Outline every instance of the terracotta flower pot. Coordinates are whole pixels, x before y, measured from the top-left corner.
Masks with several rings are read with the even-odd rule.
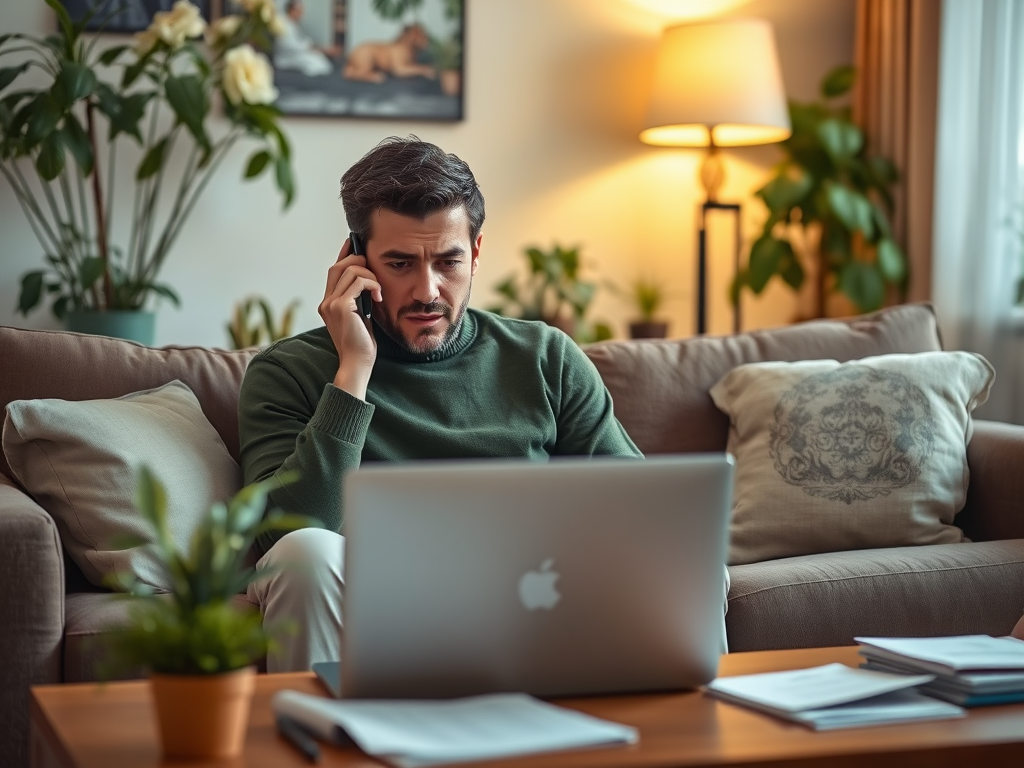
[[[638,322],[629,324],[630,335],[632,339],[651,338],[667,338],[668,324],[664,322]]]
[[[204,676],[151,674],[151,687],[163,752],[167,758],[225,758],[239,756],[243,749],[253,693],[255,688],[255,666],[227,673]]]

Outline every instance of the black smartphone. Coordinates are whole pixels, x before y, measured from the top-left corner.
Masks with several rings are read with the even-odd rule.
[[[365,289],[358,298],[359,313],[368,319],[371,317],[372,299],[370,292]],[[360,237],[355,232],[350,232],[349,236],[351,245],[351,253],[357,255],[366,256],[364,246]]]

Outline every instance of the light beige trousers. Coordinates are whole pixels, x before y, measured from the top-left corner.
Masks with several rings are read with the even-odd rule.
[[[340,657],[341,612],[344,589],[343,577],[344,539],[339,534],[322,529],[306,528],[286,534],[256,563],[256,571],[261,576],[247,587],[247,598],[263,613],[263,623],[276,642],[267,655],[268,672],[306,671],[316,662],[337,661]]]

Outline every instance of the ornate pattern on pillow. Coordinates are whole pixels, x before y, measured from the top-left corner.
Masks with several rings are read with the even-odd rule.
[[[950,543],[965,540],[952,521],[965,503],[969,477],[966,449],[972,433],[971,411],[987,399],[996,372],[982,356],[965,352],[931,352],[906,355],[885,355],[842,363],[826,360],[791,363],[770,362],[741,365],[723,376],[709,392],[715,403],[730,419],[728,449],[737,461],[729,562],[733,565],[814,553],[882,547]]]
[[[93,584],[104,586],[107,578],[132,574],[161,591],[170,588],[148,548],[116,549],[117,538],[126,534],[151,536],[150,529],[134,507],[136,472],[145,463],[168,490],[168,527],[177,544],[184,547],[213,502],[229,499],[241,486],[241,472],[220,437],[204,415],[195,394],[183,383],[176,380],[162,387],[108,400],[67,401],[56,399],[22,400],[9,403],[2,436],[3,449],[17,480],[55,520],[65,549]]]

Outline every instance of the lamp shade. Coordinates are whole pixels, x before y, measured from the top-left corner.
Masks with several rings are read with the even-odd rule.
[[[739,146],[778,142],[789,137],[791,129],[772,28],[767,21],[756,19],[736,19],[721,21],[678,25],[666,29],[661,41],[646,122],[639,139],[648,144],[667,146],[708,146],[712,137],[716,146]]]

